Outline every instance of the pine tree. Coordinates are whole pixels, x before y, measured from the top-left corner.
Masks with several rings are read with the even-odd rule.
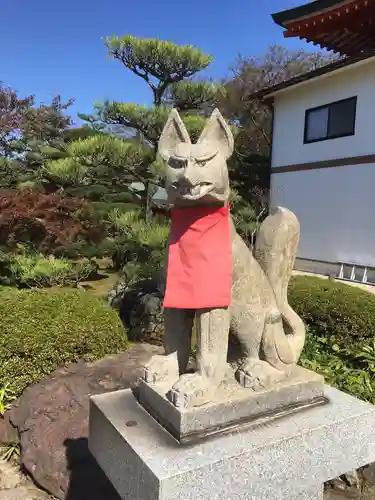
[[[144,186],[144,190],[134,193],[139,202],[146,210],[146,214],[150,214],[151,200],[157,189],[161,185],[162,163],[157,157],[157,143],[171,107],[176,107],[182,113],[184,121],[193,140],[197,138],[203,126],[205,118],[215,105],[223,89],[220,85],[204,81],[195,81],[191,78],[212,63],[212,57],[191,45],[178,45],[171,42],[152,38],[141,39],[130,35],[126,35],[122,37],[112,36],[105,39],[109,55],[113,59],[120,62],[147,84],[152,93],[152,106],[148,107],[140,104],[109,101],[95,105],[93,115],[78,115],[101,134],[69,144],[67,157],[48,164],[45,174],[57,182],[72,184],[79,182],[115,183],[119,189],[133,191],[132,184],[135,182]]]

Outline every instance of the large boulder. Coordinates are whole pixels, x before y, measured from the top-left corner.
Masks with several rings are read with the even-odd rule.
[[[9,414],[10,421],[18,429],[20,436],[22,466],[38,485],[60,499],[71,500],[119,500],[117,495],[88,450],[88,430],[89,396],[110,391],[131,387],[135,385],[140,374],[142,366],[148,361],[151,356],[162,352],[160,348],[146,344],[134,346],[124,353],[91,363],[82,362],[59,369],[39,383],[29,387],[23,394]]]

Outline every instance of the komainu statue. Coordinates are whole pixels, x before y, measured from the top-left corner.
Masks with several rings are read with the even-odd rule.
[[[217,108],[208,121],[197,143],[192,144],[187,131],[177,111],[172,110],[159,141],[159,153],[166,163],[166,186],[169,202],[173,205],[171,230],[166,261],[164,306],[165,322],[165,356],[155,356],[145,368],[143,379],[152,385],[174,373],[175,378],[167,397],[176,407],[193,407],[209,403],[226,375],[229,366],[227,361],[229,333],[237,337],[243,352],[235,377],[241,387],[254,391],[263,390],[285,378],[296,364],[303,348],[305,339],[305,328],[301,319],[288,304],[287,292],[299,240],[299,223],[292,211],[278,207],[265,219],[257,235],[255,247],[252,251],[237,233],[230,215],[229,204],[230,191],[227,164],[228,158],[232,155],[234,144],[232,132]],[[196,334],[197,350],[197,366],[195,373],[187,373],[193,330]]]

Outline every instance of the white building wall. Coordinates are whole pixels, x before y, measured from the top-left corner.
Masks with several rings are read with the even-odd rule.
[[[295,213],[300,220],[301,228],[301,237],[298,252],[298,257],[331,262],[353,262],[375,267],[375,164],[368,164],[294,172],[272,174],[272,206],[285,206]]]
[[[321,79],[314,79],[300,86],[294,87],[275,95],[275,108],[272,163],[274,167],[353,156],[357,156],[375,153],[375,59],[370,62],[363,62],[360,66],[352,68],[348,67],[341,72],[329,74]],[[304,133],[305,111],[311,108],[358,95],[355,136],[328,140],[304,145]]]
[[[308,83],[275,96],[275,107],[272,167],[278,167],[340,158],[375,154],[375,61],[319,80],[312,80]],[[271,206],[284,206],[295,212],[301,222],[301,236],[298,254],[300,258],[331,262],[352,262],[375,267],[375,164],[358,165],[291,172],[276,173],[271,175]],[[306,109],[351,97],[358,95],[355,136],[335,139],[308,144],[303,144],[305,113]]]

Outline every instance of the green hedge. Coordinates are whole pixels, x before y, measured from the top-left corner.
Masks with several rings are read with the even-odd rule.
[[[297,276],[292,278],[289,289],[289,303],[310,328],[320,335],[335,341],[342,348],[347,347],[352,344],[372,341],[375,335],[375,295],[356,287],[341,282],[307,276]]]
[[[340,282],[327,280],[315,277],[300,276],[292,278],[289,290],[289,302],[296,312],[300,315],[307,325],[306,343],[300,362],[302,366],[322,374],[327,383],[355,396],[375,404],[375,295],[359,288]]]
[[[87,292],[79,290],[18,290],[7,288],[0,288],[0,387],[8,382],[13,391],[18,395],[30,384],[38,381],[61,365],[81,359],[90,361],[125,350],[128,344],[126,333],[116,311],[109,308],[104,302]]]

